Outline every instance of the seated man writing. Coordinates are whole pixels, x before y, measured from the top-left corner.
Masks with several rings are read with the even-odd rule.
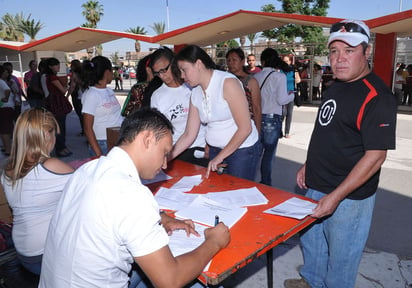
[[[128,287],[131,264],[135,261],[145,273],[155,287],[182,287],[198,276],[209,261],[217,252],[228,245],[230,238],[228,227],[222,223],[205,231],[205,241],[197,249],[177,257],[173,257],[168,246],[168,233],[177,229],[185,229],[188,235],[197,233],[191,220],[180,221],[161,213],[151,191],[140,182],[140,178],[150,179],[167,166],[167,157],[172,149],[172,125],[161,113],[154,109],[143,109],[132,112],[124,121],[121,127],[118,146],[113,148],[108,154],[81,166],[74,174],[67,184],[50,224],[47,238],[39,287],[43,288],[84,287]]]

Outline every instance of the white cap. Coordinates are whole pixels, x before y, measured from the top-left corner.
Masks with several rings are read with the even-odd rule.
[[[334,41],[342,41],[353,47],[357,46],[363,42],[368,43],[370,36],[370,32],[368,27],[363,21],[357,20],[343,20],[339,22],[332,25],[328,41],[328,46]]]

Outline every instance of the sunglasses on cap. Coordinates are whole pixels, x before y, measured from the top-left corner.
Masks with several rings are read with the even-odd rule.
[[[330,29],[330,33],[337,32],[343,32],[356,33],[360,33],[366,35],[368,38],[369,40],[369,36],[368,34],[363,27],[355,23],[351,22],[340,22],[333,24]]]
[[[161,69],[158,71],[153,71],[153,75],[156,76],[160,76],[158,75],[163,74],[167,72],[171,64],[169,63],[165,68]]]

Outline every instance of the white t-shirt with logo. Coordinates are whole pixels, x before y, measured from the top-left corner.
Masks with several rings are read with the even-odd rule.
[[[121,116],[121,107],[112,89],[110,88],[101,88],[91,87],[85,91],[82,96],[82,113],[86,113],[94,116],[93,130],[96,136],[96,140],[107,140],[106,128],[115,127],[120,127],[124,117]]]

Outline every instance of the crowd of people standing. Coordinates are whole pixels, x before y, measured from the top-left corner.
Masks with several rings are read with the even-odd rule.
[[[397,72],[395,89],[398,99],[370,69],[367,60],[371,52],[369,28],[362,21],[344,20],[332,25],[328,42],[331,66],[324,74],[321,65],[315,64],[311,78],[305,66],[297,67],[290,55],[281,56],[274,48],[265,48],[260,55],[261,67],[257,67],[255,55],[246,56],[240,48],[229,50],[226,55],[228,71],[219,69],[205,50],[196,45],[187,45],[176,53],[162,46],[139,63],[138,71],[145,71],[136,86],[136,94],[130,94],[123,109],[109,85],[115,77],[111,61],[102,55],[81,62],[72,60],[70,83],[66,83],[59,78],[60,62],[54,57],[39,63],[39,73],[32,61],[26,79],[28,101],[34,107],[18,115],[24,92],[13,79],[8,65],[0,65],[0,133],[5,155],[10,156],[1,177],[8,201],[13,210],[15,227],[13,237],[19,259],[24,267],[41,278],[39,287],[86,286],[145,287],[145,279],[160,287],[181,287],[196,278],[211,258],[231,241],[229,228],[221,222],[206,230],[204,243],[193,251],[177,257],[173,256],[168,247],[167,234],[182,228],[189,234],[197,234],[192,221],[175,219],[161,212],[149,189],[141,183],[141,179],[152,179],[175,158],[206,167],[206,179],[212,173],[220,171],[256,182],[259,170],[261,183],[272,186],[272,170],[279,138],[289,138],[293,109],[312,92],[312,99],[321,101],[305,163],[297,172],[296,184],[307,191],[306,196],[318,202],[311,216],[320,219],[301,236],[305,264],[300,268],[301,279],[288,279],[284,287],[353,287],[360,259],[369,231],[381,166],[386,158],[387,150],[395,148],[396,106],[403,102],[410,104],[410,95],[399,93],[408,89],[412,66],[406,68],[409,73],[405,79],[401,63]],[[73,109],[67,99],[70,95],[89,146],[90,157],[97,158],[80,167],[77,171],[53,156],[66,157],[72,153],[65,145],[66,115]],[[109,151],[106,128],[120,126],[120,135],[115,147]],[[135,262],[141,269],[131,268]]]

